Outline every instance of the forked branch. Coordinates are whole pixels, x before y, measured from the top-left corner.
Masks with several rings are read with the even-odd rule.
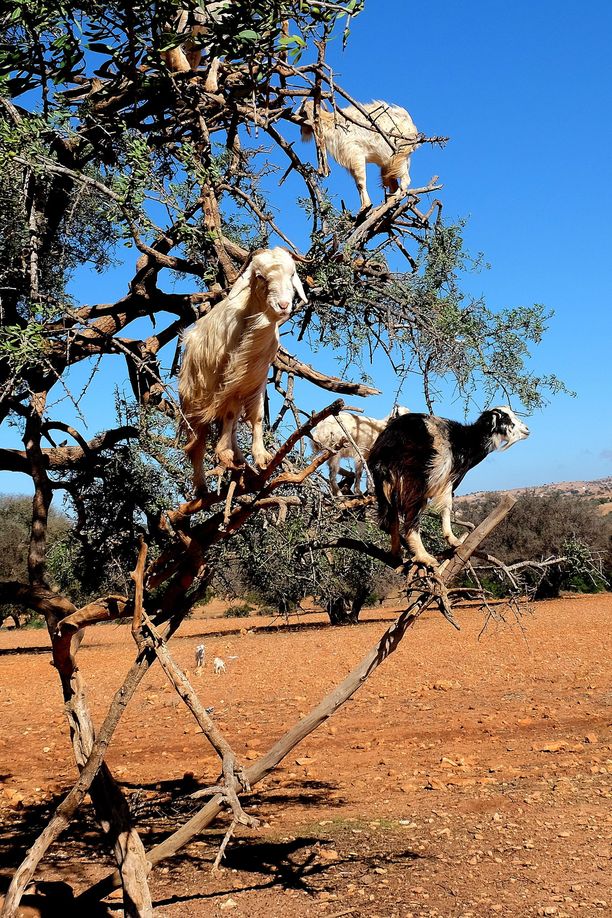
[[[407,606],[374,646],[344,680],[329,693],[315,708],[288,731],[258,760],[246,769],[245,776],[251,788],[263,779],[302,741],[350,699],[382,662],[396,649],[407,631],[427,608],[436,601],[436,593],[424,593],[414,589],[414,581],[407,580]],[[174,855],[207,827],[227,804],[225,794],[218,793],[182,826],[148,853],[148,859],[153,866]],[[440,575],[440,581],[446,588],[460,574],[477,548],[510,511],[517,500],[511,495],[505,494],[496,508],[474,530],[457,549]],[[117,871],[84,893],[78,901],[84,905],[108,894],[119,882],[119,875]],[[242,789],[236,778],[233,784],[237,794]]]

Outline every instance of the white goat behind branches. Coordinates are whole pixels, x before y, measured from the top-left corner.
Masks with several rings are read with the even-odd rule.
[[[330,487],[333,495],[338,495],[339,491],[337,478],[341,459],[352,459],[355,464],[355,477],[354,490],[356,494],[361,494],[361,479],[370,451],[377,438],[392,418],[409,413],[409,409],[398,406],[388,415],[380,420],[343,411],[338,414],[339,421],[334,417],[328,417],[313,428],[311,436],[315,445],[319,450],[328,449],[335,453],[328,459]],[[347,433],[353,439],[355,446],[348,440]]]
[[[214,0],[204,5],[179,9],[173,22],[169,29],[179,35],[185,35],[185,40],[181,44],[162,52],[161,56],[171,72],[180,72],[197,71],[201,62],[203,50],[202,44],[210,32],[210,25],[221,21],[229,5],[227,0]],[[214,56],[210,61],[209,68],[203,87],[204,91],[214,93],[218,91],[218,75],[220,59]]]
[[[242,416],[252,427],[252,456],[258,467],[265,467],[271,458],[263,443],[264,395],[269,369],[276,356],[279,344],[279,325],[291,315],[294,291],[304,303],[306,299],[292,255],[284,248],[258,250],[233,285],[228,296],[197,322],[184,336],[185,349],[179,380],[179,392],[182,410],[192,434],[185,448],[193,466],[195,490],[206,490],[203,463],[210,423],[220,421],[223,428],[214,452],[221,465],[232,468],[245,462],[237,441],[237,425]]]
[[[320,108],[318,112],[318,124],[315,124],[314,103],[309,100],[302,104],[298,113],[302,116],[301,135],[303,140],[310,140],[318,130],[326,149],[337,162],[348,170],[354,179],[359,193],[362,211],[371,206],[366,180],[366,163],[374,163],[380,166],[382,184],[393,194],[400,189],[405,192],[410,184],[409,163],[418,138],[418,131],[408,112],[403,108],[381,101],[376,101],[360,106],[370,117],[352,105],[332,113]]]

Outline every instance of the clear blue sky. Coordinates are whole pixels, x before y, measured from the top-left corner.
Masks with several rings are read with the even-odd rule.
[[[466,279],[466,287],[474,296],[483,295],[492,308],[539,302],[555,309],[548,334],[535,352],[532,367],[538,373],[557,372],[578,397],[559,396],[529,420],[533,435],[504,454],[493,455],[469,474],[461,491],[517,487],[570,479],[590,479],[612,474],[611,374],[612,350],[611,292],[612,132],[612,68],[609,44],[612,33],[612,2],[599,0],[580,5],[563,0],[458,3],[454,0],[367,0],[365,13],[355,20],[346,52],[337,44],[330,56],[341,84],[358,100],[384,99],[407,107],[420,131],[452,137],[445,150],[422,148],[412,157],[412,184],[423,185],[436,173],[444,184],[441,196],[447,219],[467,216],[466,244],[473,253],[483,251],[492,269]],[[112,396],[114,384],[125,378],[123,360],[113,357],[82,402],[88,436],[114,423]],[[99,278],[81,272],[72,288],[83,303],[122,295],[134,261],[130,253],[126,267]],[[372,376],[386,395],[361,402],[367,414],[384,416],[394,398],[394,381],[388,370],[378,362]],[[350,178],[333,162],[328,186],[356,210],[356,191]],[[300,399],[305,408],[320,407],[330,400],[325,393],[304,384]],[[28,481],[22,476],[1,474],[0,490],[29,491]],[[404,388],[401,401],[415,411],[425,408],[415,383],[414,392]],[[437,414],[463,418],[460,404],[437,403]],[[285,223],[302,243],[298,214]],[[285,213],[290,191],[303,192],[289,181],[282,191]],[[375,170],[369,180],[372,196],[380,194]],[[335,369],[322,355],[314,359],[325,369]],[[74,371],[75,383],[85,378],[85,367]],[[74,416],[66,403],[66,417]]]

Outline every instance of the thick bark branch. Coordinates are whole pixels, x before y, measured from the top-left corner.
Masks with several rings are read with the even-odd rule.
[[[69,469],[73,469],[86,462],[92,461],[102,450],[111,449],[123,440],[138,438],[139,432],[137,428],[130,426],[124,426],[119,428],[109,430],[98,435],[86,443],[86,448],[82,446],[64,446],[40,449],[40,460],[42,469],[49,471],[65,471]],[[30,474],[31,467],[26,450],[6,449],[0,449],[0,467],[4,470]]]
[[[280,347],[273,365],[280,371],[294,374],[324,389],[341,394],[354,395],[363,397],[380,394],[380,390],[363,384],[342,380],[336,377],[323,374],[289,354],[285,349]]]

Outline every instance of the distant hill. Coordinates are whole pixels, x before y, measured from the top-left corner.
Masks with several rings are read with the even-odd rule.
[[[612,475],[592,481],[570,481],[553,483],[531,487],[511,489],[506,492],[518,496],[528,493],[545,496],[557,493],[567,496],[582,497],[598,504],[598,512],[603,516],[612,511]],[[490,492],[478,491],[456,498],[456,503],[470,503],[486,496]]]

